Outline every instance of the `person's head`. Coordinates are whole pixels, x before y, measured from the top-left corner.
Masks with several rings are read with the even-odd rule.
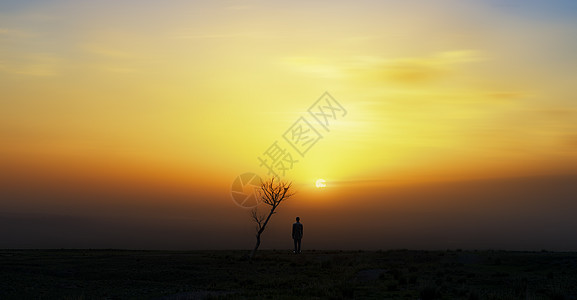
[[[299,222],[300,221],[300,217],[296,217],[296,221]]]

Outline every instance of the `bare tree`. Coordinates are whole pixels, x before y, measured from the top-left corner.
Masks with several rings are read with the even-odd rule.
[[[275,212],[276,208],[285,200],[294,195],[294,194],[291,190],[292,182],[285,182],[278,180],[276,182],[274,177],[262,182],[259,191],[260,196],[263,203],[271,207],[268,214],[259,214],[256,207],[252,211],[252,219],[256,224],[256,244],[249,257],[252,260],[261,242],[261,236],[265,229],[271,217]]]

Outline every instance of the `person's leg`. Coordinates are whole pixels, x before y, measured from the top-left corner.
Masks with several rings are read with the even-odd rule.
[[[297,252],[297,253],[301,253],[301,239],[295,240],[298,242],[296,242],[298,247]]]
[[[294,243],[294,253],[298,253],[297,246],[298,239],[297,241],[297,239],[293,239]]]

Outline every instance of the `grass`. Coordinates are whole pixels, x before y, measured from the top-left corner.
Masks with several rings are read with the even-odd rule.
[[[402,250],[380,251],[307,251],[297,256],[287,251],[260,251],[252,264],[244,258],[248,251],[187,251],[61,250],[0,250],[0,299],[166,299],[252,299],[256,298],[275,299],[439,299],[548,299],[552,300],[577,299],[577,253],[482,251],[416,251]]]

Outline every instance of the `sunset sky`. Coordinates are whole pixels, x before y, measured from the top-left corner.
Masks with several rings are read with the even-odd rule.
[[[577,71],[577,1],[530,0],[350,1],[24,1],[0,1],[0,221],[0,248],[45,248],[248,249],[255,239],[248,209],[237,206],[231,195],[232,182],[241,174],[252,171],[265,179],[267,171],[258,160],[275,141],[297,161],[282,179],[293,182],[296,195],[280,207],[263,239],[263,248],[290,249],[290,225],[298,214],[304,225],[303,249],[478,248],[577,250]],[[323,136],[302,156],[282,137],[302,116]],[[307,111],[326,91],[343,107],[324,129]],[[316,179],[325,179],[327,186],[321,189],[314,187]]]

